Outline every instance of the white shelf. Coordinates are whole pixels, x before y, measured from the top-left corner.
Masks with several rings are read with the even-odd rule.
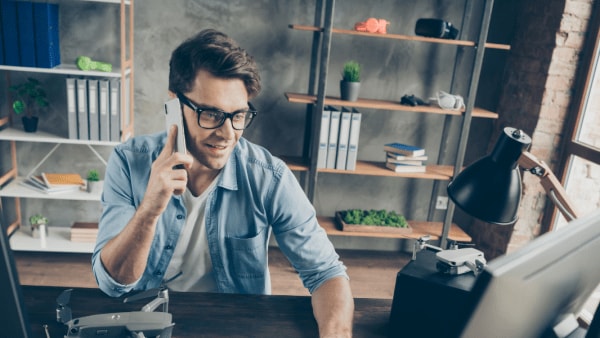
[[[0,70],[16,71],[23,72],[45,73],[56,74],[70,75],[81,76],[93,76],[104,77],[117,78],[121,77],[121,73],[119,69],[114,69],[114,66],[112,72],[90,71],[84,71],[80,70],[74,65],[61,64],[53,68],[27,67],[16,66],[0,65]],[[130,74],[130,69],[126,69],[125,75]]]
[[[61,0],[64,1],[73,1],[90,2],[109,3],[116,4],[120,4],[121,2],[121,0]],[[129,5],[132,3],[128,0],[124,1],[125,5]]]
[[[46,241],[46,247],[42,248],[40,239],[32,237],[29,231],[21,229],[15,232],[10,238],[10,245],[13,251],[19,251],[55,252],[82,253],[92,253],[95,245],[95,243],[89,242],[75,242],[70,240],[70,227],[58,227],[48,226],[48,235]]]
[[[100,201],[101,196],[101,192],[93,193],[89,193],[86,191],[75,191],[55,193],[49,194],[33,190],[20,184],[24,179],[23,177],[17,177],[0,190],[0,197],[9,197],[32,198],[41,199],[64,200],[94,201]]]
[[[0,140],[33,142],[48,143],[75,144],[86,145],[97,145],[114,146],[119,144],[121,142],[103,141],[80,140],[78,139],[70,139],[42,131],[37,131],[34,133],[29,133],[16,128],[7,128],[0,131]]]

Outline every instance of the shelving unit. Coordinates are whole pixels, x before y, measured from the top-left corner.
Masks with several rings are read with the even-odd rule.
[[[305,186],[309,199],[314,202],[319,174],[348,174],[435,180],[434,193],[441,181],[446,183],[462,169],[467,139],[472,118],[498,119],[496,113],[474,106],[476,93],[485,49],[509,50],[511,46],[486,42],[493,2],[492,0],[483,0],[477,41],[441,39],[399,34],[378,34],[361,32],[333,27],[335,0],[317,0],[314,26],[290,24],[289,29],[312,32],[313,36],[308,93],[284,93],[289,102],[307,105],[307,125],[303,158],[283,158],[292,170],[307,172]],[[342,100],[338,97],[326,95],[326,88],[333,35],[353,36],[359,39],[376,39],[385,40],[389,43],[401,43],[405,41],[451,45],[461,48],[474,48],[474,54],[465,102],[465,109],[457,111],[428,106],[413,106],[401,105],[399,101],[361,98],[353,102]],[[356,170],[352,171],[331,169],[317,168],[317,156],[310,156],[318,153],[318,137],[320,133],[321,113],[326,106],[331,106],[416,113],[438,114],[446,116],[443,134],[448,133],[449,118],[455,116],[462,119],[458,145],[445,145],[443,135],[437,164],[427,165],[426,173],[396,173],[386,168],[383,162],[358,161]],[[418,230],[407,236],[403,235],[397,238],[417,238],[426,234],[440,240],[440,246],[445,246],[448,239],[468,242],[472,239],[452,222],[454,207],[449,204],[443,222],[419,221],[408,221],[412,226]],[[365,233],[345,233],[337,229],[332,217],[319,216],[319,220],[329,235],[345,236],[381,237],[381,234]],[[453,165],[442,165],[444,156],[450,146],[456,146],[457,152]],[[473,8],[472,0],[468,0],[465,9]],[[431,218],[433,205],[428,200]],[[457,52],[457,58],[463,54]],[[468,17],[479,17],[475,14]]]
[[[21,198],[48,200],[90,201],[96,203],[100,202],[100,193],[90,193],[83,191],[49,194],[37,192],[19,184],[28,174],[19,172],[16,146],[17,142],[47,143],[55,144],[54,149],[40,163],[44,161],[55,150],[62,145],[67,144],[87,146],[104,164],[106,160],[91,146],[116,146],[118,142],[80,140],[41,131],[30,133],[12,127],[12,116],[10,112],[3,112],[0,122],[0,141],[9,141],[11,168],[0,176],[0,198],[14,198],[16,219],[10,223],[7,229],[0,229],[8,232],[12,249],[20,251],[69,252],[91,253],[95,243],[83,243],[70,241],[69,237],[70,225],[66,224],[63,226],[53,225],[48,228],[47,246],[42,249],[40,240],[32,237],[27,230],[22,229]],[[119,60],[112,72],[88,71],[81,71],[73,64],[62,64],[53,68],[46,68],[24,67],[0,65],[0,71],[4,72],[7,80],[10,85],[10,73],[17,72],[40,73],[54,75],[81,77],[119,78],[123,84],[127,81],[129,85],[120,86],[121,94],[120,106],[121,116],[121,142],[133,136],[134,116],[134,101],[133,66],[134,0],[59,0],[60,6],[67,6],[77,3],[98,3],[110,6],[119,6]]]

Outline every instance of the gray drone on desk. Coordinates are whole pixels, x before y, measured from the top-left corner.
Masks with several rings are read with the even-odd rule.
[[[429,235],[421,237],[415,241],[413,249],[412,260],[416,260],[416,253],[421,250],[426,249],[436,252],[436,257],[437,261],[436,266],[437,270],[443,273],[456,275],[466,273],[472,271],[476,276],[480,273],[486,265],[486,261],[482,252],[474,248],[459,248],[457,243],[450,245],[450,249],[445,250],[441,248],[427,243],[430,239]]]
[[[167,289],[163,287],[159,289],[149,290],[124,299],[124,302],[131,302],[155,295],[157,297],[138,311],[99,314],[73,319],[70,307],[68,305],[72,289],[69,289],[62,292],[57,299],[57,306],[56,310],[58,322],[65,324],[68,328],[65,338],[81,338],[96,337],[100,336],[109,338],[114,337],[129,337],[134,338],[153,337],[170,338],[173,330],[172,316],[168,311],[168,304],[169,298]],[[162,306],[162,312],[154,312],[161,304]]]

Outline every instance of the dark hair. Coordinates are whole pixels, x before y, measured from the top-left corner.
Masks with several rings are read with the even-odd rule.
[[[260,78],[257,66],[253,58],[232,39],[223,33],[212,29],[206,29],[184,42],[175,49],[171,55],[169,77],[169,90],[174,93],[186,93],[192,90],[193,84],[199,70],[205,70],[218,77],[225,78],[240,79],[244,82],[249,98],[255,98],[261,90]]]

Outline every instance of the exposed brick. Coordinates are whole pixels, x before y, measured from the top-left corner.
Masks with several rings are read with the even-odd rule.
[[[549,104],[543,104],[543,119],[546,120],[544,119],[554,120],[561,119],[564,114],[565,109],[556,105],[555,105],[550,102]]]
[[[572,87],[573,83],[573,78],[571,77],[565,76],[549,75],[546,84],[546,89],[549,90],[553,90],[564,91],[568,90]]]
[[[538,121],[537,128],[543,131],[549,132],[550,131],[560,130],[562,127],[562,123],[556,120],[552,119],[544,118],[542,118]]]
[[[585,19],[589,19],[592,8],[592,1],[574,1],[570,0],[566,1],[565,5],[564,14],[570,14],[576,17]]]
[[[556,60],[551,63],[548,69],[548,74],[553,75],[563,75],[572,76],[576,71],[576,64],[575,64],[571,62],[564,62],[560,60]]]
[[[567,47],[574,48],[578,50],[580,50],[583,48],[585,40],[585,34],[581,33],[569,33],[567,36],[566,42],[563,44]]]
[[[568,47],[556,47],[552,54],[552,59],[555,60],[561,60],[562,62],[569,63],[576,63],[578,60],[580,51],[579,50]]]
[[[553,103],[559,107],[565,108],[565,109],[569,107],[572,98],[571,91],[572,86],[570,87],[569,87],[567,91],[555,91],[554,94],[554,101]]]
[[[587,26],[587,20],[583,19],[579,17],[569,15],[565,15],[561,21],[559,30],[562,32],[580,32],[584,31]]]

